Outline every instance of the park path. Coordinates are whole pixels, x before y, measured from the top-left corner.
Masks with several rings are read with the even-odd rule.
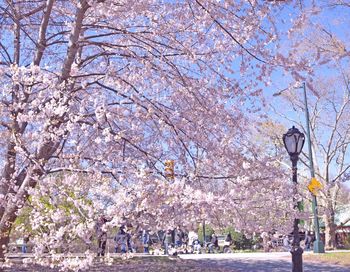
[[[245,253],[223,254],[213,254],[191,255],[181,255],[180,258],[187,260],[194,260],[198,261],[198,267],[209,268],[209,271],[216,271],[212,269],[218,269],[217,271],[248,272],[291,272],[292,268],[291,256],[289,252],[276,252],[266,253],[260,252],[258,253]],[[332,265],[304,261],[303,265],[304,269],[304,272],[312,272],[316,271],[321,272],[350,272],[350,268]]]
[[[197,272],[250,272],[290,272],[292,268],[290,254],[281,252],[276,253],[246,253],[224,254],[207,254],[195,255],[191,254],[185,255],[180,255],[179,258],[174,259],[149,257],[147,258],[135,258],[123,261],[118,261],[112,265],[107,265],[102,262],[97,263],[87,271],[92,272],[113,272],[117,271],[130,272]],[[332,265],[317,263],[304,262],[304,272],[350,272],[350,268]],[[7,272],[58,272],[60,269],[53,269],[32,265],[26,267],[17,263],[12,267],[4,268],[0,271]]]

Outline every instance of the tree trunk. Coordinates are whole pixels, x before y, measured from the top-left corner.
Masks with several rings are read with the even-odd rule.
[[[332,249],[336,249],[337,245],[336,244],[336,225],[334,222],[334,214],[335,216],[334,210],[330,210],[329,213],[326,214],[324,218],[325,220],[325,249],[328,250]]]
[[[3,261],[8,247],[9,239],[12,226],[16,219],[19,207],[24,205],[28,197],[28,188],[34,188],[36,185],[38,180],[42,177],[44,173],[41,168],[34,165],[30,165],[27,169],[21,171],[23,172],[17,176],[16,184],[19,184],[19,188],[13,198],[12,202],[8,202],[5,206],[0,212],[0,261]],[[58,143],[49,142],[43,145],[39,150],[39,159],[47,159],[58,149]]]
[[[14,177],[16,157],[15,142],[10,142],[7,151],[6,163],[0,181],[0,194],[6,196],[11,194],[11,201],[7,201],[5,205],[0,208],[0,259],[3,260],[8,246],[11,228],[16,219],[19,208],[23,206],[28,197],[28,189],[35,187],[37,182],[45,173],[44,168],[46,163],[57,150],[63,138],[63,137],[56,141],[52,141],[43,137],[44,142],[35,154],[32,161],[16,176]],[[86,0],[82,0],[79,6],[77,5],[74,24],[72,28],[69,40],[70,45],[68,47],[61,73],[59,84],[68,80],[75,59],[79,48],[79,39],[82,29],[85,13],[90,6]],[[41,61],[46,44],[46,33],[54,0],[47,0],[46,9],[41,24],[37,49],[37,53],[34,59],[34,64],[39,65]],[[21,16],[15,17],[15,25],[14,56],[15,64],[19,65],[20,61],[20,22]],[[22,112],[19,110],[13,113],[14,122],[11,126],[11,130],[19,139],[24,132],[27,125],[24,121],[20,127],[18,122],[17,115]],[[58,129],[64,121],[61,115],[55,115],[49,118],[52,125],[48,126],[45,131],[42,131],[43,136],[46,133],[50,134],[52,130]],[[16,96],[19,92],[19,84],[14,84],[13,98],[20,99]],[[10,186],[14,181],[17,188],[18,187],[16,191]],[[66,83],[66,88],[65,92],[67,93],[71,90]],[[28,101],[21,101],[22,104]],[[14,103],[19,101],[14,100]]]
[[[0,248],[1,246],[0,253],[0,260],[2,263],[5,259],[5,253],[7,252],[7,248],[9,241],[9,232],[5,233],[3,233],[0,238]]]
[[[3,262],[5,259],[5,253],[8,252],[8,244],[10,240],[10,234],[12,225],[16,218],[17,217],[16,212],[14,212],[9,215],[7,223],[1,230],[0,235],[0,262]],[[1,272],[1,268],[0,270]]]

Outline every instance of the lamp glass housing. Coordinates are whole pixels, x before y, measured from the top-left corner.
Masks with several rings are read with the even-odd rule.
[[[293,125],[293,127],[289,129],[287,133],[283,135],[283,139],[284,145],[287,151],[290,156],[298,156],[301,152],[305,142],[305,135],[296,128]]]

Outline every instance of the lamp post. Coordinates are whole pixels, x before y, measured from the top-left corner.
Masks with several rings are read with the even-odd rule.
[[[293,126],[293,127],[289,129],[287,133],[283,135],[283,139],[284,145],[289,155],[292,162],[292,180],[295,186],[294,185],[295,194],[297,191],[297,163],[305,141],[305,137],[303,133],[301,133],[298,129]],[[302,272],[303,270],[302,258],[303,250],[300,246],[299,226],[299,218],[294,218],[293,239],[291,252],[292,256],[292,266],[293,264],[292,271],[295,272]],[[298,209],[300,210],[300,201],[297,204]]]

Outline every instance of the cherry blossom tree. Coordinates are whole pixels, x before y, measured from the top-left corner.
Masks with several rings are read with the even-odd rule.
[[[116,225],[125,220],[133,220],[141,224],[162,228],[165,224],[174,225],[184,220],[187,225],[205,217],[217,223],[233,222],[237,228],[248,231],[289,228],[294,215],[290,186],[284,180],[286,174],[274,166],[274,158],[250,140],[254,134],[254,119],[259,118],[260,96],[263,86],[270,84],[269,75],[276,65],[284,69],[289,67],[286,58],[275,54],[273,47],[277,34],[274,15],[280,11],[280,5],[273,2],[237,1],[131,1],[97,0],[63,1],[48,0],[44,1],[1,1],[1,59],[0,63],[1,85],[1,141],[2,175],[0,187],[0,245],[4,248],[8,244],[11,227],[19,211],[29,197],[34,206],[31,223],[36,231],[35,240],[37,254],[49,248],[52,253],[62,242],[79,236],[85,242],[93,230],[92,223],[97,213],[104,212],[112,218],[109,224]],[[169,159],[175,160],[175,180],[166,180],[163,173],[164,162]],[[57,202],[56,195],[64,196],[74,212],[69,215],[62,210]],[[303,63],[298,63],[299,70],[304,68]]]

